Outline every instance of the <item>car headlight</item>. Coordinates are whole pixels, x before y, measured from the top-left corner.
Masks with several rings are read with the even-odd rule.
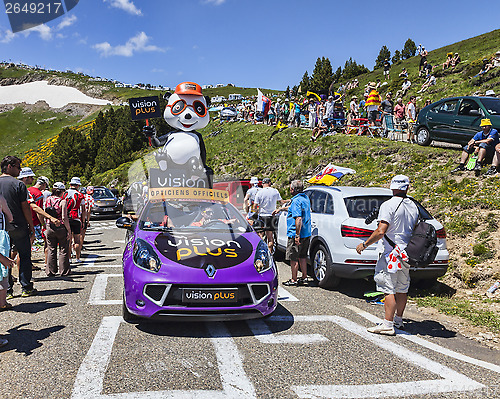
[[[273,266],[274,262],[272,258],[267,245],[261,240],[257,246],[255,254],[254,262],[254,266],[258,273],[262,273],[268,270]]]
[[[138,267],[157,273],[161,267],[161,263],[157,255],[152,246],[145,241],[140,239],[137,239],[134,246],[133,258],[134,262]]]

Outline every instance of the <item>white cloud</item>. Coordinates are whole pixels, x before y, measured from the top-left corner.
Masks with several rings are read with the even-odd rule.
[[[142,15],[142,11],[136,7],[132,0],[104,0],[104,2],[108,3],[113,7],[121,9],[133,15],[137,15],[140,16]]]
[[[0,43],[7,43],[11,42],[15,35],[11,30],[5,30],[5,31],[3,35],[4,36],[0,36]]]
[[[211,4],[217,6],[222,5],[227,0],[204,0],[204,3],[207,4]]]
[[[63,29],[72,25],[76,22],[77,18],[75,15],[68,16],[66,15],[55,29],[58,30],[59,30]]]
[[[147,36],[145,32],[140,32],[135,36],[131,38],[123,45],[118,45],[113,47],[110,43],[106,42],[99,43],[94,45],[93,48],[99,52],[101,56],[106,57],[115,55],[129,57],[133,56],[137,52],[164,52],[165,49],[153,45],[147,44],[151,38]]]
[[[26,37],[30,35],[30,33],[37,32],[42,40],[49,41],[53,39],[53,35],[52,28],[44,24],[43,24],[32,28],[28,30],[22,31],[22,32],[25,36]]]
[[[22,34],[27,37],[32,33],[38,33],[41,39],[47,41],[51,41],[54,37],[54,33],[56,38],[61,39],[65,38],[66,36],[60,33],[55,33],[76,23],[77,17],[73,15],[71,16],[64,16],[61,21],[58,25],[52,28],[47,25],[43,24],[34,27],[20,32]]]

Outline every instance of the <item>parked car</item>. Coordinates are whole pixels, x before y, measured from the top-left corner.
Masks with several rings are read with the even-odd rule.
[[[101,186],[95,186],[93,191],[94,204],[91,209],[91,217],[111,215],[121,215],[123,206],[121,199],[116,198],[108,188]]]
[[[312,275],[321,287],[328,288],[333,288],[339,284],[341,278],[355,279],[368,277],[374,274],[374,270],[378,257],[375,245],[369,246],[361,255],[356,252],[356,246],[367,239],[377,227],[376,220],[367,225],[365,220],[375,207],[379,208],[382,203],[392,197],[392,190],[383,188],[341,187],[311,186],[304,191],[311,201],[312,234],[309,253]],[[425,268],[411,268],[410,273],[413,279],[433,279],[445,274],[447,270],[449,257],[446,245],[446,234],[442,224],[435,220],[423,206],[413,199],[418,207],[422,218],[435,227],[437,231],[439,251],[433,263]],[[281,213],[278,222],[278,249],[285,250],[287,241],[286,232],[286,213]]]
[[[427,106],[420,111],[418,115],[415,127],[416,137],[418,144],[425,146],[429,145],[433,140],[454,143],[464,145],[472,138],[475,133],[481,131],[479,125],[482,118],[489,118],[494,128],[500,131],[500,99],[493,97],[479,97],[468,96],[462,97],[445,98]]]
[[[132,214],[136,213],[140,205],[142,205],[144,196],[143,195],[143,186],[141,182],[135,182],[129,186],[126,190],[122,198],[123,208],[123,213],[126,214],[132,213]]]
[[[174,319],[181,320],[199,318],[206,320],[227,320],[259,318],[270,314],[276,309],[278,283],[276,266],[268,248],[234,206],[229,203],[195,200],[165,200],[146,202],[137,223],[126,217],[118,218],[116,227],[125,228],[131,233],[123,255],[124,290],[123,305],[123,316],[126,321],[133,321],[139,318]]]

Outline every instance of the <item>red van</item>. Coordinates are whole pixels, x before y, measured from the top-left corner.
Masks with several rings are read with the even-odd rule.
[[[213,187],[215,189],[222,190],[226,190],[229,194],[229,202],[242,212],[244,205],[244,200],[247,190],[251,187],[250,180],[234,180],[232,181],[228,181],[214,182]]]

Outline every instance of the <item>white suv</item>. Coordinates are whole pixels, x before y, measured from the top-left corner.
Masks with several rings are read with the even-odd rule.
[[[356,251],[356,246],[361,242],[367,239],[377,227],[376,219],[368,225],[364,221],[375,208],[379,208],[382,203],[392,197],[392,190],[383,188],[339,187],[311,186],[304,191],[311,201],[312,234],[309,252],[309,257],[314,277],[318,282],[319,286],[325,288],[335,288],[339,283],[341,278],[347,278],[354,279],[367,277],[374,274],[374,268],[378,258],[377,245],[372,245],[359,255]],[[415,280],[428,279],[434,279],[445,274],[448,266],[449,255],[446,245],[446,233],[444,227],[427,212],[417,201],[412,198],[420,210],[421,217],[436,228],[437,232],[439,250],[433,263],[425,268],[411,268],[410,273]],[[279,217],[277,246],[279,250],[285,250],[287,242],[286,230],[286,212],[282,212]]]

